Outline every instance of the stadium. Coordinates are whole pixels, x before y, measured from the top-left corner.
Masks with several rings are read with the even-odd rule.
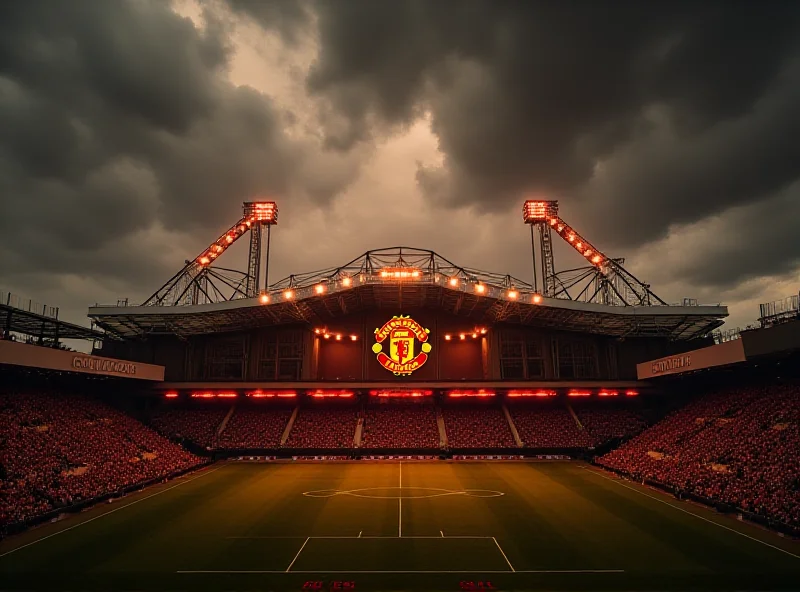
[[[0,400],[2,452],[0,459],[0,571],[5,589],[285,589],[289,590],[420,589],[548,589],[552,590],[797,589],[800,571],[800,330],[798,296],[762,306],[759,326],[737,333],[719,332],[728,309],[687,300],[671,305],[563,219],[556,201],[526,201],[522,213],[531,235],[531,279],[465,267],[430,250],[400,246],[369,251],[339,266],[269,281],[270,235],[279,218],[275,201],[245,202],[240,218],[141,304],[95,305],[88,310],[92,328],[59,321],[57,310],[0,292]],[[216,262],[238,240],[250,240],[246,270],[229,269]],[[554,241],[562,241],[585,262],[581,267],[557,271]],[[63,349],[65,338],[91,342],[91,355]]]

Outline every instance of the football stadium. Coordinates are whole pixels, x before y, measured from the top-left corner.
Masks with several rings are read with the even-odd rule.
[[[529,279],[466,267],[430,250],[400,246],[373,250],[335,267],[269,280],[270,234],[278,229],[278,205],[271,201],[244,202],[241,217],[143,302],[89,307],[90,327],[61,321],[57,309],[0,291],[0,442],[0,587],[6,589],[539,590],[797,590],[800,580],[800,297],[762,304],[758,328],[721,332],[727,307],[688,300],[671,304],[567,222],[555,201],[525,201],[522,220],[530,230],[532,271]],[[238,240],[249,241],[247,270],[234,270],[217,263]],[[555,263],[555,241],[563,241],[585,264],[561,271]],[[91,343],[92,354],[67,350],[63,339]]]

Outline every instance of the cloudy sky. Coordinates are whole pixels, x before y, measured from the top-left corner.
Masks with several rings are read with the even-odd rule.
[[[686,297],[730,306],[730,326],[745,325],[758,317],[758,303],[785,297],[800,290],[800,4],[795,2],[685,2],[324,0],[292,3],[288,0],[153,0],[9,0],[0,7],[0,288],[61,307],[62,317],[85,324],[87,306],[127,298],[140,303],[238,218],[243,200],[266,197],[279,201],[280,222],[273,235],[271,279],[342,263],[367,250],[400,244],[432,249],[461,265],[531,277],[529,235],[520,218],[523,199],[559,199],[562,216],[611,257],[625,256],[627,267],[670,303]],[[562,247],[556,253],[556,268],[576,267],[582,260]],[[225,265],[244,269],[244,248],[225,255]]]

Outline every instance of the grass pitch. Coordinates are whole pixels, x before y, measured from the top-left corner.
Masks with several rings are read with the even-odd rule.
[[[609,475],[582,463],[530,462],[458,463],[440,462],[222,464],[0,542],[0,586],[4,589],[184,589],[188,590],[277,589],[287,590],[372,589],[546,589],[551,590],[800,589],[800,544]]]

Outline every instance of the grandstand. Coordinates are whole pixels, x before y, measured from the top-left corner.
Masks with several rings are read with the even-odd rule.
[[[555,202],[527,202],[523,213],[534,240],[534,281],[459,266],[431,251],[401,247],[371,251],[336,268],[297,274],[269,285],[264,247],[278,214],[273,202],[247,202],[242,218],[141,305],[94,306],[88,311],[97,328],[64,325],[50,309],[12,303],[0,345],[0,568],[5,588],[163,587],[185,589],[261,588],[281,589],[426,588],[669,589],[693,587],[791,589],[800,576],[800,497],[800,332],[790,303],[765,307],[762,327],[714,337],[727,312],[724,306],[670,305],[563,221]],[[248,271],[237,274],[213,265],[229,245],[250,232]],[[589,266],[556,273],[552,256],[553,234],[565,240]],[[60,339],[83,337],[95,346],[91,355],[62,350]]]

